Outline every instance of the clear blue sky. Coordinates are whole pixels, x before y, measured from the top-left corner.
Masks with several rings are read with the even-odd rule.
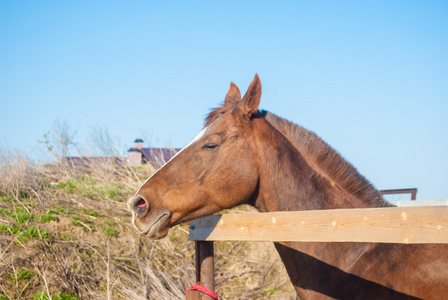
[[[379,189],[418,187],[420,199],[448,198],[448,1],[10,1],[0,0],[0,146],[34,155],[43,134],[52,128],[55,121],[66,122],[77,131],[76,142],[81,145],[89,144],[89,132],[94,128],[106,129],[121,142],[124,153],[136,137],[144,137],[153,146],[184,147],[200,130],[206,113],[222,101],[232,80],[244,92],[256,72],[260,75],[263,87],[261,107],[314,131],[337,150]]]

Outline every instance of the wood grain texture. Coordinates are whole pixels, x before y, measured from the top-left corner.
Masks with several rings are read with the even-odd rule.
[[[215,215],[198,219],[191,222],[189,240],[220,241],[235,241],[239,240],[254,241],[290,241],[313,242],[364,242],[413,244],[424,243],[448,243],[448,207],[405,207],[354,209],[341,209],[306,211],[238,214]]]

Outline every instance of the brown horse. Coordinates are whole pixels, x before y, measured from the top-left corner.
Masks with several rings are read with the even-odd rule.
[[[153,238],[163,238],[171,226],[245,203],[252,205],[262,212],[349,208],[383,207],[390,205],[382,199],[378,191],[332,148],[312,132],[268,112],[260,112],[258,108],[261,96],[261,82],[256,74],[245,95],[242,99],[238,87],[232,83],[222,106],[212,111],[207,117],[204,129],[195,139],[145,182],[128,200],[128,206],[133,215],[133,223],[139,231]],[[287,242],[275,244],[300,299],[448,299],[448,245],[415,245],[359,243],[300,243]]]

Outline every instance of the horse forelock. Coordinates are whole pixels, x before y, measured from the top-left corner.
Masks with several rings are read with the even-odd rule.
[[[205,117],[204,128],[207,127],[222,114],[223,114],[229,110],[229,108],[224,106],[220,106],[222,107],[218,107],[211,110],[209,114]]]
[[[263,112],[265,119],[275,128],[284,135],[301,154],[322,172],[333,181],[338,184],[346,191],[366,203],[373,206],[391,206],[384,200],[381,195],[367,179],[366,179],[348,162],[336,151],[313,132],[282,118],[268,112]]]

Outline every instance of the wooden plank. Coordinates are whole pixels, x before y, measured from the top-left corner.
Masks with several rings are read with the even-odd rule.
[[[288,241],[311,242],[365,242],[413,244],[422,243],[448,243],[448,207],[439,207],[401,207],[357,209],[341,209],[308,211],[261,213],[234,214],[216,215],[193,220],[190,227],[190,240],[217,241],[236,241],[240,240],[253,241]]]

